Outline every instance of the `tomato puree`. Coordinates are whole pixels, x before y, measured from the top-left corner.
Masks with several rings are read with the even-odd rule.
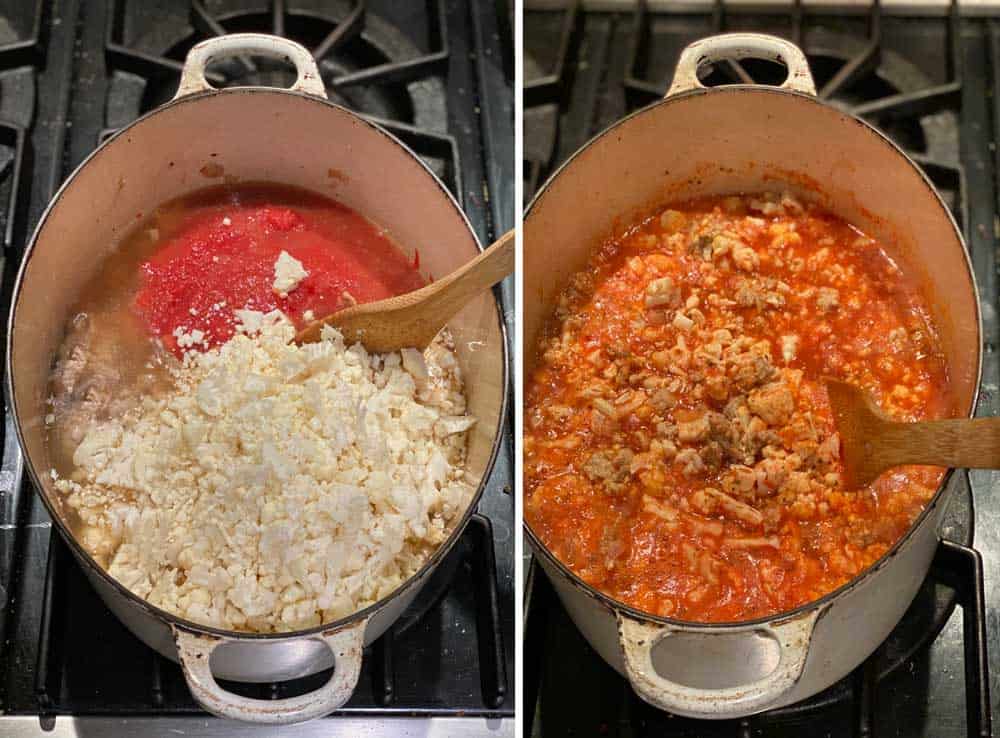
[[[207,349],[225,342],[235,333],[235,310],[249,309],[267,312],[278,308],[300,327],[308,321],[302,316],[309,310],[318,318],[352,304],[376,301],[417,289],[426,283],[419,273],[416,258],[412,264],[378,227],[342,204],[308,193],[275,188],[252,187],[240,189],[225,189],[181,201],[152,221],[154,226],[146,232],[159,243],[140,267],[141,277],[133,308],[151,333],[159,337],[167,348],[179,356],[185,349],[177,345],[177,333],[190,334],[197,330],[204,334],[204,342],[193,348]],[[274,290],[274,265],[283,250],[302,264],[308,275],[291,291],[283,295]]]

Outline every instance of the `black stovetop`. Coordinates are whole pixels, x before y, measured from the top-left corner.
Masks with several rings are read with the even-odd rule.
[[[387,1],[367,0],[262,1],[186,0],[42,0],[0,4],[0,230],[4,235],[2,255],[3,294],[0,312],[7,315],[11,284],[28,236],[57,186],[105,136],[173,95],[186,49],[208,35],[251,30],[288,35],[314,51],[332,99],[382,123],[427,161],[461,202],[483,244],[513,225],[513,67],[509,8],[467,0]],[[144,646],[109,613],[82,576],[25,476],[8,413],[4,427],[0,479],[0,733],[4,734],[2,714],[51,716],[175,716],[199,713],[176,666]],[[358,688],[343,712],[352,714],[510,717],[514,702],[512,422],[478,511],[463,537],[418,598],[389,633],[367,649]],[[216,69],[215,84],[287,84],[284,71],[239,58]],[[281,696],[307,685],[261,685],[253,694]],[[513,298],[509,283],[497,290],[509,319]]]
[[[982,297],[986,350],[979,413],[998,415],[997,229],[996,150],[1000,120],[1000,17],[963,18],[947,5],[925,16],[888,14],[875,6],[844,12],[804,10],[799,2],[773,3],[768,13],[741,12],[717,0],[702,12],[651,11],[641,2],[618,11],[595,11],[587,3],[549,3],[535,11],[528,0],[524,23],[525,89],[523,182],[526,202],[557,166],[602,128],[664,95],[681,49],[695,39],[724,31],[751,30],[784,36],[805,48],[821,97],[880,126],[927,171],[964,230]],[[988,696],[999,694],[1000,650],[1000,473],[976,471],[966,475],[952,500],[942,533],[950,542],[939,547],[932,572],[903,621],[878,651],[850,677],[814,698],[785,709],[739,721],[707,722],[676,718],[647,706],[588,646],[559,603],[541,571],[530,568],[525,597],[525,734],[538,738],[602,735],[622,738],[839,736],[953,738],[991,734],[991,722],[1000,712]],[[738,66],[717,65],[705,82],[718,85],[746,78],[768,83],[772,69],[749,60]]]

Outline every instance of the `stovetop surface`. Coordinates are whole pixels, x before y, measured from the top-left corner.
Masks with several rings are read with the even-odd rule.
[[[260,31],[287,35],[314,50],[331,99],[375,120],[402,139],[435,171],[461,203],[483,244],[513,225],[513,65],[509,7],[465,0],[434,0],[406,3],[375,0],[228,1],[224,0],[40,0],[0,4],[0,233],[4,233],[2,313],[7,314],[12,281],[28,237],[59,183],[108,135],[173,96],[183,55],[198,40],[225,32]],[[71,733],[184,729],[223,734],[225,724],[206,717],[192,701],[178,667],[141,644],[106,610],[59,539],[25,475],[8,412],[4,423],[0,475],[0,735],[42,729]],[[419,730],[428,735],[511,734],[514,697],[512,422],[509,418],[498,460],[472,524],[424,590],[391,631],[367,650],[356,694],[337,718],[320,722],[319,734],[355,735],[359,725],[396,731],[403,717],[422,717]],[[289,84],[288,71],[258,59],[236,59],[212,69],[215,85]],[[295,683],[244,689],[247,694],[282,696],[317,684]],[[512,289],[509,281],[497,289],[511,338]]]
[[[681,49],[695,39],[725,31],[752,30],[784,36],[804,46],[822,98],[880,126],[925,169],[963,228],[975,268],[984,318],[985,359],[979,414],[998,414],[997,232],[996,159],[1000,17],[963,18],[955,11],[920,17],[894,9],[890,18],[864,2],[850,14],[808,9],[789,2],[771,3],[769,12],[746,12],[745,4],[714,2],[671,13],[663,3],[603,3],[531,3],[524,16],[525,90],[523,181],[526,203],[555,168],[586,141],[624,115],[664,95]],[[966,681],[966,657],[988,656],[989,686],[995,701],[1000,673],[1000,473],[973,470],[952,500],[943,536],[960,543],[974,542],[985,571],[985,607],[975,607],[975,553],[942,548],[933,573],[904,622],[862,670],[817,698],[778,713],[745,720],[710,723],[673,718],[648,706],[591,650],[562,609],[540,570],[529,571],[525,603],[525,734],[545,738],[573,735],[668,736],[877,736],[950,738],[969,735],[976,726],[965,710],[979,710],[989,722],[984,693]],[[751,62],[738,69],[717,66],[707,83],[733,82],[744,72],[757,81],[768,82],[771,69]],[[988,634],[988,648],[976,650],[975,623]],[[992,719],[1000,718],[1000,706],[993,702]]]

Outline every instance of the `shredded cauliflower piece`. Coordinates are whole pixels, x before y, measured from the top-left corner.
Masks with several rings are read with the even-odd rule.
[[[273,284],[273,289],[283,297],[294,290],[308,274],[301,262],[297,260],[285,251],[281,251],[274,265],[275,278]]]

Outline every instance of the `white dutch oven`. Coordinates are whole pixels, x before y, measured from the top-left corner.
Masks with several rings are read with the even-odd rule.
[[[696,196],[790,188],[804,198],[818,203],[891,246],[891,255],[921,284],[950,367],[955,415],[973,413],[981,366],[981,332],[978,297],[971,266],[958,229],[930,182],[908,157],[873,127],[818,100],[806,60],[800,49],[782,39],[756,34],[729,34],[698,41],[683,51],[667,98],[620,121],[587,144],[556,172],[530,206],[524,225],[524,311],[523,356],[530,376],[538,337],[569,277],[584,267],[594,245],[656,206]],[[881,643],[903,615],[925,577],[938,542],[937,528],[956,476],[949,472],[936,495],[908,532],[881,560],[854,580],[817,601],[773,617],[730,624],[701,624],[650,616],[614,600],[582,582],[546,549],[528,526],[524,527],[534,552],[575,624],[602,658],[624,675],[642,698],[660,709],[695,718],[733,718],[804,700],[847,675]],[[697,72],[705,62],[749,57],[781,61],[789,71],[781,87],[739,85],[704,89]]]
[[[506,396],[506,348],[499,308],[489,292],[469,305],[450,323],[466,385],[470,411],[477,419],[469,440],[468,471],[478,490],[447,541],[416,574],[391,595],[352,616],[309,630],[277,635],[257,635],[213,629],[182,620],[141,600],[106,574],[77,543],[63,521],[61,497],[53,490],[43,422],[49,370],[78,292],[137,219],[163,202],[213,183],[223,172],[228,181],[271,181],[324,193],[380,224],[405,249],[419,249],[421,263],[430,274],[444,275],[474,257],[481,248],[463,213],[444,187],[408,148],[385,131],[329,101],[311,54],[295,42],[258,34],[239,34],[208,40],[194,47],[188,56],[176,98],[116,134],[78,167],[55,196],[30,242],[16,283],[8,333],[7,362],[8,391],[27,468],[60,532],[108,607],[145,643],[180,664],[193,695],[204,708],[218,715],[256,722],[297,722],[326,714],[346,703],[357,683],[364,646],[378,637],[398,618],[460,536],[488,478],[498,446]],[[256,87],[215,90],[207,82],[203,71],[212,60],[242,54],[256,54],[289,60],[297,69],[297,80],[289,90]],[[276,682],[313,674],[333,666],[335,670],[327,684],[308,694],[281,700],[254,700],[222,690],[215,677],[243,682]]]

